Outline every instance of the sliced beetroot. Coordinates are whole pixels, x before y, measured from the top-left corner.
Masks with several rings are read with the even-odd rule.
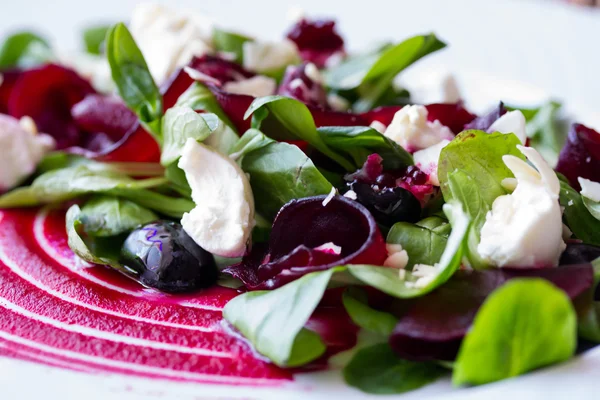
[[[163,103],[164,111],[174,106],[181,95],[195,82],[181,67],[175,71],[160,87],[160,91],[163,96]]]
[[[194,57],[188,65],[191,68],[211,78],[214,80],[213,84],[221,85],[228,82],[244,80],[255,76],[255,74],[246,70],[240,65],[236,63],[217,56],[207,55],[200,57]]]
[[[395,328],[389,340],[391,346],[397,355],[403,358],[420,361],[433,360],[451,360],[455,358],[462,339],[470,327],[479,308],[491,292],[511,278],[536,277],[546,279],[565,291],[570,298],[575,299],[593,285],[593,270],[590,264],[566,266],[557,268],[508,270],[500,269],[459,271],[445,284],[426,296],[414,300]]]
[[[17,118],[28,116],[34,119],[39,130],[54,137],[58,149],[62,149],[79,144],[81,137],[81,133],[71,116],[70,110],[72,106],[80,101],[87,95],[95,92],[90,83],[81,77],[73,70],[54,64],[50,64],[23,72],[13,87],[9,98],[8,109],[10,115]]]
[[[503,102],[500,102],[499,105],[492,110],[487,114],[476,118],[470,122],[464,125],[464,130],[470,129],[486,131],[489,129],[494,122],[507,112],[506,108],[504,106]]]
[[[346,112],[326,110],[322,108],[308,106],[317,127],[332,126],[367,126],[371,123],[361,114],[355,114],[350,112]]]
[[[311,69],[315,67],[305,63],[298,65],[291,65],[287,67],[282,81],[278,88],[277,94],[297,99],[310,106],[328,108],[326,91],[321,83],[312,79],[307,72],[307,68]]]
[[[268,252],[264,249],[255,249],[238,264],[223,271],[242,280],[248,289],[273,289],[311,272],[329,269],[335,266],[347,264],[365,264],[382,265],[387,256],[384,240],[374,219],[367,209],[358,203],[340,196],[334,196],[323,206],[326,196],[318,196],[290,201],[280,211],[275,219],[271,233]],[[316,249],[326,243],[333,243],[341,248],[339,255]]]
[[[253,96],[241,94],[228,93],[215,86],[208,86],[217,101],[224,112],[229,118],[236,128],[238,133],[242,134],[250,128],[251,122],[251,118],[245,119],[244,118],[245,113],[255,98]]]
[[[93,94],[87,96],[81,101],[74,105],[71,110],[71,114],[75,122],[80,129],[91,134],[104,133],[113,143],[119,141],[138,121],[137,117],[123,102],[118,96],[108,96]]]
[[[580,190],[580,186],[577,178],[580,177],[596,181],[600,181],[600,133],[581,124],[573,124],[568,134],[566,143],[560,153],[556,170],[566,176],[570,183],[575,189]]]
[[[470,113],[464,106],[462,102],[451,104],[443,103],[426,105],[428,112],[428,120],[432,122],[438,120],[442,125],[446,126],[456,134],[460,133],[464,130],[464,126],[474,120],[476,116]]]
[[[22,73],[20,70],[13,69],[11,70],[4,70],[0,71],[0,75],[2,76],[0,84],[0,113],[4,114],[8,114],[8,105],[10,97],[12,90],[18,79]]]
[[[317,67],[321,68],[325,67],[329,58],[335,54],[344,55],[344,40],[337,32],[335,28],[335,21],[331,20],[314,20],[300,19],[291,29],[286,36],[295,43],[299,50],[301,57],[305,61],[314,63]]]
[[[400,110],[404,106],[382,106],[369,111],[362,114],[363,118],[365,118],[367,122],[366,125],[368,125],[375,121],[379,122],[386,126],[387,126],[391,123],[396,112]]]

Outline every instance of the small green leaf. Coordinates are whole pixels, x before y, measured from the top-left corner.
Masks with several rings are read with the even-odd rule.
[[[32,32],[18,32],[8,37],[0,47],[0,70],[5,69],[18,67],[23,68],[29,68],[36,65],[44,63],[52,58],[52,54],[48,42],[40,36]]]
[[[398,319],[391,314],[371,308],[367,303],[366,293],[361,289],[354,287],[349,287],[343,294],[342,300],[345,308],[354,323],[360,327],[367,330],[381,335],[387,339],[392,332],[398,321]]]
[[[250,130],[239,140],[246,143],[236,155],[243,156],[241,163],[242,169],[250,175],[250,183],[255,197],[256,211],[271,221],[283,205],[294,199],[324,194],[331,192],[332,186],[311,161],[298,147],[287,143],[276,142],[255,130]]]
[[[595,219],[600,220],[600,202],[597,202],[584,196],[582,196],[582,200],[584,205],[587,209],[589,212]]]
[[[387,237],[386,242],[393,244],[400,244],[407,253],[409,257],[409,261],[406,268],[410,269],[417,264],[421,264],[432,265],[440,260],[447,243],[448,238],[428,228],[405,222],[400,222],[393,225]]]
[[[86,234],[97,237],[116,236],[130,231],[138,226],[159,219],[155,213],[128,200],[118,198],[109,196],[95,196],[86,202],[81,211],[79,218]]]
[[[213,133],[206,121],[202,116],[189,107],[176,106],[168,109],[163,118],[163,145],[161,157],[161,164],[167,166],[178,160],[181,155],[182,151],[187,139],[192,138],[198,141],[203,141]]]
[[[268,96],[255,99],[246,112],[244,118],[247,119],[258,110],[263,108],[267,109],[269,113],[260,125],[262,131],[268,136],[277,140],[301,140],[305,141],[325,155],[335,161],[347,170],[351,171],[355,170],[354,165],[348,161],[345,157],[331,149],[324,141],[318,133],[311,113],[305,104],[295,99],[281,96]]]
[[[375,345],[359,350],[343,371],[344,380],[351,386],[355,387],[364,392],[376,394],[399,394],[414,390],[435,381],[447,373],[445,369],[434,363],[426,362],[414,362],[398,358],[388,344],[384,343]]]
[[[123,100],[138,116],[140,120],[150,128],[154,137],[160,142],[161,138],[159,121],[162,115],[162,96],[148,69],[147,63],[129,31],[123,23],[118,23],[109,29],[106,38],[106,54],[111,69],[112,77]]]
[[[107,33],[110,28],[110,25],[102,25],[100,26],[94,26],[86,28],[83,32],[83,39],[85,46],[87,52],[91,54],[100,55],[102,52],[104,43],[107,36]]]
[[[235,59],[234,61],[241,64],[243,60],[243,43],[254,40],[252,38],[238,33],[230,32],[215,28],[213,31],[212,39],[215,50],[223,52],[231,53],[235,55]]]
[[[600,343],[600,302],[595,300],[595,293],[598,287],[598,283],[600,282],[600,258],[598,258],[592,262],[594,273],[594,284],[587,292],[580,296],[575,300],[575,304],[578,315],[578,332],[581,337],[585,339],[596,343]]]
[[[585,199],[574,189],[567,182],[560,181],[560,204],[564,209],[563,217],[569,228],[577,238],[586,243],[600,246],[600,220],[596,219],[584,203]]]
[[[452,225],[452,232],[447,241],[447,245],[439,261],[435,266],[435,274],[421,284],[418,277],[411,271],[405,271],[405,278],[400,278],[399,271],[393,268],[363,265],[348,265],[348,271],[359,280],[391,296],[399,298],[411,298],[425,295],[446,282],[456,271],[460,266],[466,245],[467,235],[471,222],[458,203],[449,203],[444,205],[444,211],[447,215]]]
[[[455,364],[452,382],[457,385],[489,383],[520,375],[544,366],[567,360],[575,353],[577,342],[576,314],[570,300],[564,292],[545,280],[541,279],[514,279],[494,291],[485,302],[476,315],[473,326],[464,339]]]
[[[396,143],[372,128],[368,127],[352,126],[354,127],[322,127],[317,129],[321,137],[328,146],[334,150],[346,154],[353,159],[355,166],[360,169],[369,155],[375,153],[379,154],[383,159],[383,168],[392,170],[401,169],[414,164],[412,156]]]
[[[384,95],[389,92],[393,79],[403,70],[423,57],[445,47],[445,43],[441,41],[433,34],[415,36],[395,45],[386,47],[380,52],[375,54],[371,53],[363,57],[353,58],[326,72],[326,84],[331,88],[342,90],[357,89],[360,98],[354,105],[354,110],[358,112],[364,112],[373,108]]]
[[[318,335],[303,328],[321,299],[333,274],[341,269],[335,268],[324,271],[311,273],[272,291],[256,291],[245,293],[229,301],[223,311],[224,318],[237,328],[259,353],[267,357],[276,364],[280,366],[290,367],[302,365],[319,357],[325,350],[325,346]]]

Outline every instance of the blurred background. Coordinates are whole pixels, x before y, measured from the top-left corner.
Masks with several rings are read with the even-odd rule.
[[[191,10],[214,20],[216,25],[260,37],[275,40],[281,38],[291,25],[290,10],[303,9],[308,16],[334,17],[349,49],[356,50],[384,40],[400,40],[410,35],[433,31],[450,45],[436,57],[428,58],[406,73],[404,79],[419,79],[435,70],[449,71],[456,74],[470,106],[477,111],[500,99],[523,105],[536,104],[550,97],[568,101],[568,110],[585,117],[585,122],[600,129],[600,51],[597,42],[600,26],[600,8],[591,6],[594,0],[452,0],[339,1],[331,0],[221,0],[217,1],[172,0],[156,2],[184,10]],[[83,49],[82,30],[91,24],[127,21],[138,0],[112,0],[90,1],[57,0],[49,1],[23,0],[14,1],[2,0],[0,25],[0,37],[19,29],[31,29],[48,38],[56,49],[67,52]]]

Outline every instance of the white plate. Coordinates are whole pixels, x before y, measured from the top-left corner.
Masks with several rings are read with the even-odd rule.
[[[212,1],[180,0],[177,6],[205,12],[226,26],[268,38],[279,37],[289,25],[285,16],[291,5],[299,5],[312,15],[335,16],[350,48],[357,49],[382,39],[400,39],[416,33],[434,31],[451,46],[440,54],[430,57],[407,72],[403,79],[412,80],[441,69],[456,73],[470,107],[479,111],[502,99],[514,104],[533,105],[551,97],[564,101],[568,114],[593,127],[600,128],[600,55],[597,42],[600,13],[551,2],[431,1],[391,1],[369,0],[365,2],[310,0],[299,1],[233,0]],[[114,375],[92,375],[0,358],[0,386],[5,398],[36,399],[40,398],[75,399],[139,399],[144,398],[195,399],[238,398],[275,399],[344,397],[349,399],[372,398],[343,385],[337,373],[333,372],[298,376],[298,382],[279,389],[215,386],[152,380]],[[447,399],[485,399],[525,398],[532,399],[595,398],[600,376],[600,348],[562,365],[515,379],[472,389],[453,389],[447,380],[397,398],[408,399],[439,397]],[[60,48],[70,50],[80,46],[78,30],[89,22],[126,20],[136,1],[128,0],[105,0],[90,2],[71,0],[40,1],[20,0],[1,5],[0,35],[24,25],[49,34]]]

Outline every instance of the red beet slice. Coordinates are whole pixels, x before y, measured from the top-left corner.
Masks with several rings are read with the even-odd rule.
[[[302,19],[293,26],[286,36],[295,43],[299,50],[303,60],[314,63],[317,67],[321,68],[325,67],[328,59],[335,54],[344,54],[344,40],[337,32],[335,28],[335,21],[331,20],[312,20]]]
[[[96,133],[104,133],[114,142],[119,141],[137,122],[137,116],[125,105],[121,99],[115,96],[106,96],[94,94],[87,96],[81,101],[74,105],[71,110],[71,114],[75,122],[80,129],[91,134]]]
[[[416,361],[437,360],[451,360],[455,358],[462,339],[470,327],[479,308],[490,293],[508,280],[523,277],[537,277],[546,279],[565,291],[570,298],[574,299],[593,285],[593,270],[590,264],[554,268],[521,270],[504,270],[500,269],[459,271],[445,284],[426,296],[417,299],[412,303],[395,328],[389,340],[391,347],[400,357]]]
[[[580,186],[577,178],[580,177],[596,181],[600,181],[600,133],[581,124],[572,124],[566,143],[559,155],[559,159],[556,170],[566,176],[570,183],[575,189],[580,190]]]
[[[81,133],[71,116],[70,110],[72,106],[80,101],[87,95],[95,92],[90,84],[73,70],[54,64],[50,64],[23,72],[13,87],[9,98],[8,109],[10,115],[17,118],[29,116],[35,121],[40,131],[50,134],[56,140],[57,148],[61,149],[76,145],[80,142]]]
[[[229,93],[224,91],[217,87],[208,85],[209,88],[222,109],[234,125],[239,133],[242,134],[250,128],[251,124],[251,119],[249,118],[245,120],[244,117],[246,111],[250,106],[255,97],[249,95]]]
[[[346,264],[365,264],[382,265],[387,255],[384,240],[374,219],[365,207],[356,202],[340,196],[334,196],[324,207],[323,203],[327,196],[317,196],[290,201],[279,212],[274,222],[268,251],[264,248],[256,248],[238,264],[223,271],[243,281],[249,290],[264,289],[273,289],[311,272],[319,271]],[[341,247],[341,252],[338,256],[314,249],[330,241]]]
[[[368,126],[371,122],[361,114],[356,114],[348,112],[332,111],[310,106],[308,106],[317,127],[330,126]]]
[[[487,114],[483,116],[475,118],[475,119],[467,124],[464,124],[464,130],[470,129],[486,131],[489,129],[494,122],[507,112],[506,108],[504,106],[503,102],[500,102],[499,105],[492,110]]]
[[[297,99],[310,106],[328,108],[327,95],[323,86],[320,82],[312,80],[306,73],[307,63],[295,66],[288,66],[283,79],[278,89],[277,94]]]
[[[18,79],[22,73],[20,70],[13,69],[7,70],[0,71],[0,75],[2,75],[2,81],[0,85],[0,113],[4,114],[8,114],[8,104],[9,100],[12,90]]]

